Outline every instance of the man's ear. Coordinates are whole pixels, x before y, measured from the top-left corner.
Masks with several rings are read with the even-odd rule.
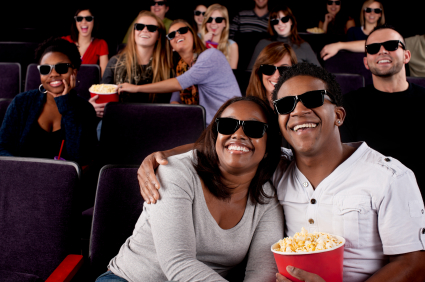
[[[410,62],[411,56],[411,52],[408,50],[407,49],[404,53],[404,64],[408,64],[406,63]]]
[[[339,127],[340,126],[342,125],[345,119],[346,115],[346,110],[341,106],[336,106],[335,109],[335,125]]]
[[[363,59],[365,67],[367,70],[370,70],[368,64],[367,60],[367,56],[366,55]]]

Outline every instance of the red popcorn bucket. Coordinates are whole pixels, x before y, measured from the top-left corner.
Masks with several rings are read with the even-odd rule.
[[[91,98],[97,95],[99,95],[98,99],[94,102],[99,103],[118,102],[119,100],[119,96],[117,90],[118,89],[117,85],[111,84],[103,84],[113,86],[115,87],[115,92],[113,93],[107,93],[97,92],[92,90],[92,86],[89,90]]]
[[[271,246],[271,250],[274,254],[279,273],[292,281],[296,282],[301,281],[289,274],[285,268],[289,265],[318,275],[327,282],[343,282],[343,263],[345,239],[341,236],[331,235],[338,238],[342,243],[336,248],[312,252],[290,253],[276,251],[274,250],[275,246],[278,246],[278,242]]]

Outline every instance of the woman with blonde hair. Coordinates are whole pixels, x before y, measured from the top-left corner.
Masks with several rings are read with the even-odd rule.
[[[260,53],[254,64],[246,94],[249,96],[256,96],[269,104],[273,109],[272,98],[272,93],[276,84],[277,83],[282,72],[287,68],[297,63],[297,58],[293,49],[288,44],[280,42],[275,42],[266,46]]]
[[[284,5],[279,5],[270,12],[268,30],[271,37],[270,39],[263,39],[257,44],[250,62],[248,66],[248,70],[252,70],[257,58],[262,50],[271,43],[276,41],[287,44],[292,48],[300,62],[308,62],[320,66],[320,64],[311,46],[300,37],[297,30],[297,22],[290,8]]]
[[[239,52],[237,43],[229,38],[229,19],[228,12],[227,8],[219,4],[214,4],[209,7],[205,13],[204,20],[202,24],[200,32],[202,40],[207,48],[215,48],[222,52],[226,57],[232,69],[236,69],[238,64]]]
[[[366,0],[363,4],[360,15],[360,21],[361,27],[352,27],[348,30],[347,35],[347,41],[365,40],[371,31],[377,26],[385,24],[385,20],[384,9],[382,3],[378,1],[372,0]]]
[[[198,104],[204,107],[206,112],[206,121],[207,125],[211,122],[215,114],[222,104],[229,99],[236,96],[241,96],[240,90],[234,75],[223,53],[213,48],[206,50],[201,40],[194,32],[190,24],[183,20],[175,20],[170,26],[169,33],[167,34],[168,42],[167,47],[169,52],[174,51],[174,56],[178,56],[181,58],[176,67],[176,78],[171,78],[164,81],[143,85],[137,85],[126,83],[119,85],[118,93],[164,93],[175,92],[171,100],[179,103],[188,104]]]

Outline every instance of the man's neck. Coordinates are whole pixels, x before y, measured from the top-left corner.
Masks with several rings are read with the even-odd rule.
[[[154,49],[154,46],[150,47],[146,47],[140,46],[137,45],[137,63],[140,65],[145,65],[149,64],[150,58],[152,57]]]
[[[256,5],[254,9],[255,14],[259,17],[262,17],[268,13],[269,13],[267,5],[266,4],[264,8],[261,8]]]
[[[328,176],[342,163],[352,155],[356,149],[348,145],[342,144],[339,140],[335,140],[334,144],[327,144],[327,147],[323,149],[320,153],[313,156],[304,155],[294,152],[296,165],[301,172],[310,182],[314,189]]]
[[[408,89],[409,85],[406,79],[405,71],[404,67],[399,73],[389,77],[382,77],[372,74],[373,82],[374,87],[378,90],[382,92],[394,93],[395,92],[400,92],[404,91]]]

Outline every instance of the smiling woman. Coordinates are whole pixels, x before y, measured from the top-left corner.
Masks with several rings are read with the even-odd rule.
[[[78,48],[82,62],[82,64],[99,64],[101,71],[102,76],[104,72],[108,61],[108,46],[106,42],[102,39],[95,38],[94,36],[96,33],[95,17],[92,10],[84,8],[85,9],[80,9],[75,13],[74,20],[71,27],[71,35],[62,37],[64,39],[70,42],[75,44]]]
[[[246,256],[248,257],[245,281],[274,281],[277,268],[270,247],[283,233],[283,213],[269,181],[280,158],[280,142],[276,119],[273,112],[266,103],[255,97],[240,97],[229,100],[219,109],[214,117],[215,122],[210,124],[198,140],[197,150],[169,158],[169,164],[158,169],[158,178],[161,184],[161,198],[157,204],[145,205],[143,212],[140,216],[132,236],[127,239],[116,256],[109,263],[109,271],[97,279],[97,282],[111,281],[115,278],[124,281],[224,281],[230,269],[239,264]]]
[[[79,54],[76,46],[62,39],[50,39],[40,45],[36,52],[39,63],[38,67],[40,74],[41,84],[39,88],[22,93],[15,97],[8,109],[0,130],[0,155],[11,156],[46,158],[52,159],[57,156],[63,143],[62,158],[68,160],[78,162],[81,166],[88,164],[92,155],[91,153],[96,144],[95,125],[95,113],[92,106],[86,101],[78,96],[74,89],[76,82],[76,77],[80,64]]]

